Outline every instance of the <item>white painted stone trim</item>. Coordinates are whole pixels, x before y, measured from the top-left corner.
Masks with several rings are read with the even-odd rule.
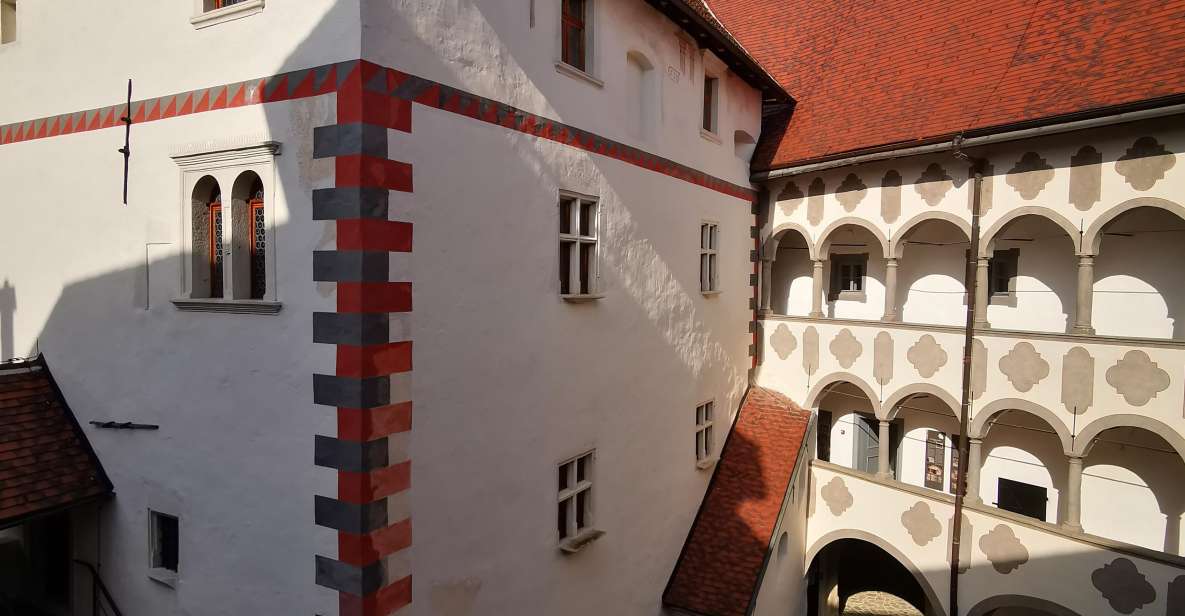
[[[195,29],[200,29],[235,20],[251,16],[263,11],[265,4],[265,0],[248,0],[219,9],[205,11],[203,0],[194,0],[195,6],[195,15],[189,20]]]
[[[605,85],[603,81],[584,71],[568,64],[562,61],[558,61],[554,64],[558,73],[580,80],[582,80],[598,88],[603,88]]]
[[[246,314],[271,315],[279,313],[282,308],[282,303],[264,300],[205,298],[175,298],[171,300],[178,310],[184,312],[200,312]]]

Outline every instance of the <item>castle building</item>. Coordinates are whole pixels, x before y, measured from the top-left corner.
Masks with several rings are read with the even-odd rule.
[[[839,616],[873,592],[928,616],[1184,614],[1185,300],[1179,273],[1185,258],[1185,1],[834,2],[718,0],[213,0],[64,3],[0,1],[0,615],[211,614],[421,615],[550,614]]]

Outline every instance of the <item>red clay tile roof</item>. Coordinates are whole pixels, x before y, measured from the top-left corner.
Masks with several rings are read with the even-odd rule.
[[[664,606],[692,613],[713,616],[743,616],[747,613],[798,458],[809,423],[810,414],[782,395],[770,390],[755,387],[749,391],[722,452],[714,474],[663,597]]]
[[[112,488],[99,462],[57,387],[44,361],[39,360],[20,363],[0,364],[0,529],[38,514],[66,507],[110,493]]]
[[[994,0],[990,1],[904,0],[869,2],[862,0],[707,0],[714,14],[798,102],[791,120],[767,122],[754,162],[755,170],[776,168],[890,144],[912,145],[974,131],[1185,94],[1185,0]]]

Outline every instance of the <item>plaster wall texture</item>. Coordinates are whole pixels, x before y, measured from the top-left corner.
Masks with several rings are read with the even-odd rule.
[[[428,614],[454,604],[470,605],[473,613],[604,613],[609,596],[617,613],[658,614],[660,595],[711,474],[695,469],[694,407],[705,400],[715,400],[718,452],[745,388],[750,336],[747,332],[752,214],[746,202],[612,160],[419,106],[413,108],[414,133],[392,138],[391,148],[417,169],[416,192],[406,198],[416,217],[415,302],[412,325],[417,344],[413,397],[417,411],[412,447],[415,480],[411,502],[416,528],[413,605]],[[558,191],[568,190],[600,198],[601,299],[579,305],[560,300],[557,285]],[[564,556],[557,548],[555,517],[557,463],[595,448],[593,524],[607,534],[574,556]],[[698,288],[698,226],[703,218],[720,222],[720,295],[704,296]]]
[[[127,79],[134,79],[134,99],[143,99],[359,58],[359,3],[349,0],[266,0],[262,12],[197,30],[189,19],[199,14],[200,0],[157,1],[131,0],[117,3],[63,3],[23,2],[19,3],[20,35],[16,42],[0,46],[0,69],[5,73],[5,92],[0,94],[0,124],[112,105],[125,99]]]
[[[800,458],[800,464],[791,484],[782,514],[777,523],[771,544],[768,564],[760,583],[752,613],[756,616],[803,616],[807,614],[807,565],[802,556],[806,551],[807,516],[812,486],[808,461],[815,457],[815,442],[813,433],[808,433],[805,455]]]
[[[1169,563],[1070,538],[1038,522],[1027,522],[979,509],[966,509],[963,563],[969,568],[960,578],[960,604],[969,607],[997,595],[1016,595],[1042,599],[1082,614],[1112,613],[1113,606],[1139,606],[1150,614],[1165,610],[1168,584],[1180,574],[1179,568]],[[819,499],[809,518],[807,532],[808,560],[827,544],[839,538],[852,537],[874,542],[903,562],[945,614],[949,581],[950,524],[953,513],[953,499],[935,492],[899,490],[824,463],[814,463],[812,470],[813,497]],[[1125,579],[1126,589],[1117,592],[1108,582],[1113,569],[1126,569],[1129,563],[1136,574]]]
[[[334,416],[312,404],[309,374],[333,371],[334,352],[311,344],[312,313],[335,306],[334,290],[311,284],[313,249],[333,244],[320,227],[309,223],[311,189],[332,182],[332,169],[320,175],[311,165],[312,126],[333,122],[333,96],[238,108],[136,126],[128,207],[121,204],[122,159],[113,151],[124,140],[121,130],[102,130],[0,147],[0,165],[7,201],[2,226],[9,231],[0,249],[1,275],[15,296],[12,354],[45,353],[65,394],[116,487],[118,496],[105,506],[101,519],[103,576],[124,609],[136,613],[212,614],[329,612],[336,603],[336,594],[312,585],[312,554],[336,552],[335,535],[312,525],[312,494],[336,491],[335,474],[312,466],[312,436],[335,433]],[[181,226],[191,199],[182,193],[181,171],[170,155],[185,148],[214,149],[266,140],[282,142],[273,177],[265,178],[265,202],[273,218],[275,265],[267,277],[284,309],[272,316],[179,312],[169,300],[183,295],[183,270],[188,264]],[[148,580],[148,509],[179,516],[181,567],[175,589]],[[90,419],[160,424],[159,432],[100,430],[86,424]]]
[[[761,127],[761,96],[708,51],[701,53],[694,41],[670,20],[645,3],[632,0],[599,0],[588,2],[592,37],[588,72],[600,85],[556,70],[561,51],[559,34],[560,4],[555,2],[520,3],[510,11],[503,0],[435,0],[411,2],[404,0],[362,0],[362,50],[367,59],[496,100],[603,135],[747,187],[749,178],[748,151],[742,159],[734,147],[736,130],[757,138]],[[717,142],[701,136],[704,67],[720,80]],[[627,55],[644,58],[652,68],[645,76],[651,89],[647,97],[638,97]],[[647,124],[639,137],[635,128]]]

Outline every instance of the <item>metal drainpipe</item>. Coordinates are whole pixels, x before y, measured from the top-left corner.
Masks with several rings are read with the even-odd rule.
[[[972,176],[972,214],[970,247],[965,270],[965,283],[968,295],[965,326],[961,394],[958,481],[956,488],[951,540],[949,615],[958,616],[958,581],[960,563],[962,516],[967,486],[967,473],[969,450],[969,417],[971,398],[970,389],[974,334],[975,310],[974,294],[978,284],[978,273],[977,262],[979,255],[980,231],[980,207],[983,172],[985,160],[971,156],[962,151],[963,139],[955,138],[952,153],[957,158],[970,163]]]

